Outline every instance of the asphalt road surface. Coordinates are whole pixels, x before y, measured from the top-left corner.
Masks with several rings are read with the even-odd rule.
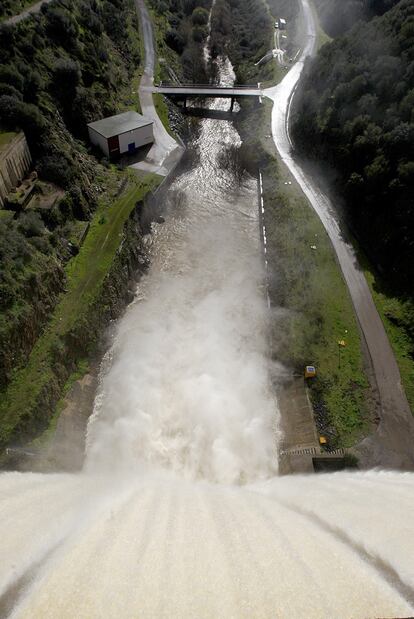
[[[153,146],[147,156],[146,161],[132,166],[166,175],[174,166],[182,151],[181,147],[177,143],[168,133],[158,115],[153,101],[152,92],[155,61],[155,57],[153,31],[149,14],[143,0],[135,0],[136,7],[139,15],[144,42],[145,54],[145,64],[144,73],[141,79],[139,91],[139,96],[142,113],[145,117],[152,119],[154,122],[154,135],[155,141]]]
[[[380,421],[377,431],[362,442],[357,448],[362,463],[371,466],[379,466],[414,469],[414,421],[403,389],[398,366],[383,325],[372,298],[370,290],[364,275],[358,263],[354,249],[343,237],[333,205],[314,180],[304,171],[293,157],[288,128],[291,100],[302,71],[305,59],[314,53],[316,48],[316,25],[308,0],[301,0],[306,29],[305,45],[299,59],[280,84],[263,92],[274,102],[272,114],[272,131],[274,142],[281,157],[297,181],[325,227],[333,246],[352,300],[371,363],[377,386],[380,403]]]

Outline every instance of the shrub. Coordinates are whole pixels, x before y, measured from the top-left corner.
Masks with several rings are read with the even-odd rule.
[[[24,87],[24,96],[26,101],[33,102],[37,101],[38,96],[40,91],[44,88],[44,81],[39,73],[35,70],[36,71],[29,70],[25,78]]]
[[[23,97],[21,93],[15,87],[10,84],[2,83],[0,83],[0,96],[5,95],[12,97],[21,101]]]
[[[56,62],[53,71],[53,85],[55,90],[65,96],[69,95],[73,95],[79,83],[80,83],[81,75],[80,67],[76,61],[69,59],[61,59]]]
[[[194,25],[202,26],[208,24],[209,14],[207,10],[200,7],[198,7],[194,9],[194,10],[191,18]]]
[[[0,27],[0,58],[3,63],[6,59],[10,57],[10,51],[15,41],[15,27],[5,24],[1,24]]]
[[[42,236],[44,232],[44,226],[40,216],[37,212],[29,211],[20,215],[18,222],[18,228],[27,238],[38,237]]]
[[[23,92],[24,79],[23,77],[14,66],[8,65],[0,67],[0,82],[6,83],[15,87],[18,91]]]
[[[186,40],[184,38],[177,30],[172,29],[166,32],[165,38],[167,45],[173,50],[180,54],[182,54],[186,44]]]
[[[10,128],[14,128],[18,127],[24,130],[26,137],[31,148],[36,152],[41,145],[47,125],[44,118],[35,105],[25,103],[12,96],[4,95],[0,97],[0,123],[5,126]]]
[[[78,32],[78,27],[76,22],[68,11],[58,8],[49,8],[46,12],[47,21],[46,28],[48,35],[60,45],[67,49],[72,48],[74,45]]]
[[[208,31],[207,27],[203,26],[204,27],[196,26],[195,26],[192,31],[192,37],[194,41],[198,43],[202,43],[207,37],[208,35]]]
[[[37,167],[39,174],[42,178],[65,188],[69,187],[74,177],[74,172],[72,166],[64,156],[52,155],[48,155],[39,160]]]

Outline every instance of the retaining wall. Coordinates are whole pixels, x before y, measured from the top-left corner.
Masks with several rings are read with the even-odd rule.
[[[30,170],[32,163],[31,155],[24,133],[20,132],[0,151],[0,207],[4,206],[5,200],[10,191],[19,185],[21,181],[25,178]]]

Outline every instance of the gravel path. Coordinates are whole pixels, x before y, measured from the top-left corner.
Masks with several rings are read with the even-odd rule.
[[[8,24],[12,25],[16,24],[20,22],[31,15],[39,12],[43,4],[48,4],[53,0],[41,0],[30,7],[19,14],[12,17],[2,22],[4,24]]]

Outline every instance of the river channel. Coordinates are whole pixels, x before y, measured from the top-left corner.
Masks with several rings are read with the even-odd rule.
[[[206,119],[200,121],[196,137],[187,145],[193,154],[191,166],[174,180],[165,196],[164,224],[154,224],[148,247],[151,265],[148,275],[139,283],[136,299],[120,322],[112,354],[112,364],[102,383],[102,389],[89,430],[88,467],[112,465],[111,452],[130,469],[132,460],[139,466],[146,462],[195,477],[232,483],[266,477],[276,471],[277,404],[269,382],[267,335],[268,319],[263,286],[264,277],[259,225],[258,182],[247,174],[239,175],[232,165],[222,165],[229,147],[240,146],[240,138],[231,121]],[[235,76],[228,59],[218,63],[222,83],[231,84]],[[226,110],[230,102],[219,99],[209,104],[213,110]]]

